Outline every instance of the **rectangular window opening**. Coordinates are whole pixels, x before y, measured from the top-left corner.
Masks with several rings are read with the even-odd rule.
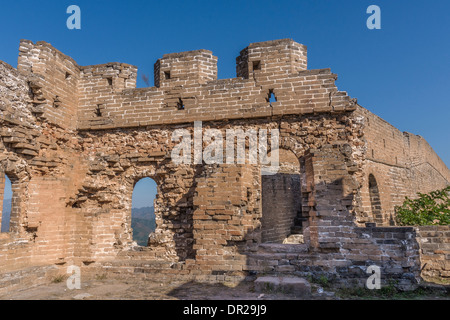
[[[277,102],[277,99],[273,90],[274,89],[270,89],[268,93],[268,97],[266,99],[267,102],[272,103]]]
[[[102,112],[103,106],[101,105],[97,105],[96,112],[95,110],[95,115],[98,117],[102,117]]]
[[[179,110],[185,110],[185,106],[182,99],[180,98],[177,104],[178,111]]]
[[[14,197],[13,192],[14,192],[11,180],[9,178],[5,173],[0,180],[1,185],[0,186],[1,190],[0,199],[0,203],[2,207],[1,216],[1,228],[0,233],[9,233],[10,231],[11,218],[13,209],[13,199]]]
[[[171,76],[170,71],[165,71],[164,74],[165,80],[167,80],[171,79]]]
[[[261,70],[261,61],[253,61],[253,71],[260,70]]]

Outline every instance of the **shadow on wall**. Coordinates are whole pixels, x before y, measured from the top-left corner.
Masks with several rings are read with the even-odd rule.
[[[267,176],[262,176],[261,182],[262,196],[262,216],[261,220],[262,236],[262,243],[281,243],[292,234],[301,234],[302,228],[302,212],[301,189],[300,174],[279,173]]]
[[[366,272],[369,266],[380,266],[381,276],[381,286],[388,286],[394,284],[399,290],[411,290],[417,287],[420,271],[419,248],[414,228],[405,227],[357,227],[353,222],[353,217],[347,206],[341,206],[349,200],[347,196],[343,198],[344,191],[343,180],[339,179],[325,184],[316,185],[315,188],[324,192],[329,188],[342,195],[335,207],[325,208],[331,204],[318,203],[310,208],[315,214],[309,216],[309,229],[311,236],[317,238],[313,241],[306,236],[306,244],[274,244],[248,243],[259,237],[254,234],[262,232],[259,228],[245,235],[242,242],[231,241],[227,244],[229,250],[234,247],[235,253],[225,257],[221,266],[211,271],[211,276],[221,283],[240,279],[235,290],[222,286],[225,294],[231,293],[242,288],[250,289],[251,285],[245,281],[254,280],[259,276],[265,275],[305,277],[309,279],[321,279],[326,278],[327,283],[340,287],[364,288],[370,275]],[[182,285],[170,293],[174,297],[183,298],[192,287],[194,282],[189,282]],[[339,213],[334,209],[339,206],[343,207]],[[237,260],[242,263],[240,267],[236,268]],[[199,281],[205,280],[204,276],[199,276]]]
[[[197,184],[196,178],[197,179],[202,177],[202,165],[196,165],[194,168],[194,181],[190,188],[181,196],[179,200],[170,205],[171,208],[177,208],[177,212],[176,215],[163,216],[163,212],[159,212],[160,208],[158,207],[161,205],[155,202],[155,215],[164,222],[161,222],[166,225],[166,229],[168,224],[172,226],[172,238],[174,245],[174,249],[179,261],[184,261],[187,259],[194,259],[196,255],[196,251],[194,248],[193,226],[194,196],[196,192]],[[149,234],[147,246],[149,248],[161,246],[162,240],[158,234],[158,231],[163,231],[158,223],[158,219],[157,218],[156,232]],[[170,190],[165,190],[164,181],[162,181],[158,184],[163,192],[173,192]]]

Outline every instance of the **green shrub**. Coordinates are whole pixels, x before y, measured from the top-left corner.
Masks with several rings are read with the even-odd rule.
[[[427,194],[418,193],[418,199],[410,199],[407,197],[402,206],[398,206],[395,208],[396,212],[396,221],[399,226],[413,226],[436,225],[450,225],[450,186],[448,186],[441,190],[434,191]]]
[[[63,282],[66,278],[66,276],[64,275],[59,275],[57,276],[52,279],[52,283],[59,283]]]

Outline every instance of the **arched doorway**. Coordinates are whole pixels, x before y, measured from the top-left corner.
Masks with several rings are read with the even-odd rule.
[[[10,225],[12,209],[13,194],[12,189],[12,185],[11,181],[5,173],[2,178],[0,178],[1,187],[0,192],[1,207],[2,211],[1,218],[1,233],[8,233],[10,229]]]
[[[381,203],[380,195],[378,185],[376,180],[373,174],[369,174],[369,194],[371,205],[372,216],[375,223],[382,225],[383,223],[383,219]]]
[[[153,233],[155,231],[156,227],[154,204],[157,193],[157,184],[152,178],[143,178],[136,183],[133,190],[132,201],[131,224],[133,231],[133,241],[136,241],[139,246],[147,246],[149,234]]]
[[[261,243],[283,243],[289,236],[302,234],[302,206],[301,187],[300,162],[296,155],[291,151],[283,149],[279,149],[279,161],[280,167],[278,173],[271,175],[262,175],[261,181],[262,197],[261,239]]]

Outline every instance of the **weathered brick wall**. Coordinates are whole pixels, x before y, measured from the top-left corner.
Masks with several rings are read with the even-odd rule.
[[[366,151],[364,173],[361,190],[362,202],[364,216],[359,217],[359,223],[374,222],[369,189],[369,175],[373,175],[378,187],[383,217],[382,225],[393,225],[395,218],[394,206],[402,204],[406,197],[416,197],[418,192],[425,193],[443,188],[450,183],[450,171],[429,145],[422,137],[409,133],[400,131],[382,119],[362,107],[358,107],[355,115],[362,118],[365,124],[364,135],[366,142]]]
[[[158,184],[158,193],[155,210],[157,226],[156,234],[152,236],[150,245],[151,249],[174,259],[185,260],[191,258],[199,243],[194,244],[193,223],[201,228],[201,218],[198,222],[192,217],[203,210],[196,206],[205,206],[209,210],[218,210],[216,219],[223,223],[229,218],[230,211],[237,210],[242,211],[243,202],[239,195],[241,184],[233,180],[228,172],[221,172],[222,168],[212,168],[196,165],[176,165],[170,157],[170,152],[176,143],[172,139],[173,128],[169,126],[155,126],[139,129],[127,129],[100,131],[82,131],[80,140],[81,158],[89,160],[89,168],[85,179],[77,192],[68,203],[77,214],[78,219],[85,219],[85,223],[80,222],[80,229],[75,233],[87,236],[75,249],[85,260],[101,260],[113,256],[110,252],[116,252],[132,246],[131,221],[131,197],[134,185],[139,179],[147,176],[153,178]],[[281,146],[286,149],[295,157],[302,156],[305,151],[325,141],[346,141],[352,144],[355,137],[347,134],[346,125],[351,119],[343,114],[336,119],[327,115],[310,117],[303,125],[298,122],[302,117],[292,117],[280,122],[255,120],[247,121],[231,121],[227,123],[203,123],[203,134],[209,129],[219,129],[225,138],[227,129],[241,129],[245,132],[257,129],[270,129],[281,127]],[[217,209],[212,203],[202,201],[202,191],[213,197],[228,193],[239,196],[230,204],[234,208],[226,208],[227,214],[218,213],[228,200],[220,199]],[[261,187],[259,182],[242,191],[244,197],[249,193],[261,199]],[[191,124],[183,126],[194,136],[194,128]],[[281,168],[281,172],[292,170],[287,162]],[[307,133],[312,130],[317,130],[316,137],[310,138]],[[231,218],[229,229],[237,232]],[[204,177],[208,172],[212,175],[209,183]],[[256,209],[260,218],[261,210],[259,204]],[[215,191],[207,191],[200,183]],[[329,135],[325,127],[333,128]],[[105,224],[109,224],[109,230],[105,231]],[[211,244],[210,238],[204,242]],[[223,225],[219,227],[226,232]],[[95,242],[95,246],[87,244]],[[220,170],[214,174],[215,169]]]
[[[24,229],[22,227],[26,222],[24,218],[24,206],[27,198],[25,186],[28,175],[24,172],[27,165],[24,158],[30,149],[34,153],[35,146],[30,143],[34,137],[30,134],[26,135],[25,132],[33,132],[34,129],[33,118],[28,109],[28,87],[25,78],[18,73],[15,69],[5,63],[0,62],[0,120],[1,124],[0,161],[0,173],[2,185],[0,187],[3,196],[4,180],[4,174],[8,175],[12,183],[14,202],[11,214],[10,229],[16,232],[20,232]],[[20,237],[14,237],[7,233],[2,233],[0,236],[0,268],[5,271],[17,269],[27,266],[30,261],[30,256],[28,252],[27,240],[21,241]],[[0,204],[0,211],[3,207],[3,198]],[[28,148],[21,148],[25,146]]]
[[[4,272],[35,266],[76,264],[90,270],[108,270],[119,274],[150,273],[152,277],[199,279],[203,277],[220,281],[229,276],[240,277],[253,268],[271,266],[274,272],[324,272],[340,279],[350,279],[369,263],[379,264],[385,272],[405,285],[413,283],[418,275],[418,251],[413,230],[409,228],[355,228],[373,219],[368,182],[369,173],[376,177],[382,212],[388,220],[394,204],[417,191],[437,186],[448,180],[448,169],[421,138],[400,133],[382,120],[361,108],[344,92],[339,92],[335,84],[336,77],[329,69],[307,70],[306,48],[288,39],[253,44],[243,50],[237,61],[237,79],[217,80],[217,58],[205,50],[166,55],[155,64],[156,87],[135,90],[137,67],[121,63],[82,67],[46,43],[21,41],[18,71],[0,62],[0,178],[5,172],[13,182],[14,197],[11,233],[0,234],[0,268]],[[238,165],[175,164],[170,154],[176,143],[171,139],[175,129],[186,129],[194,137],[194,121],[203,121],[202,132],[216,128],[225,138],[227,129],[258,130],[280,129],[281,174],[295,174],[295,180],[272,177],[274,186],[291,188],[292,194],[271,193],[272,204],[264,210],[264,194],[271,189],[263,186],[260,166],[247,163]],[[133,187],[144,177],[153,177],[159,188],[155,202],[156,228],[145,248],[137,247],[132,238],[131,209]],[[277,229],[277,243],[289,232],[296,209],[300,204],[305,244],[296,246],[264,247],[264,232]],[[275,95],[277,102],[268,101],[271,94]],[[295,195],[294,180],[300,191]]]
[[[340,241],[342,236],[347,232],[349,232],[354,225],[353,221],[357,204],[355,201],[359,186],[356,177],[353,175],[359,170],[358,165],[352,157],[352,150],[349,144],[342,145],[325,145],[318,149],[310,149],[305,158],[306,186],[302,192],[307,194],[308,201],[303,204],[303,213],[305,217],[309,218],[308,225],[305,236],[307,241],[309,240],[312,247],[325,249],[328,248],[337,248],[341,245]]]
[[[450,277],[450,226],[422,226],[416,228],[417,236],[417,240],[420,246],[420,254],[422,277],[428,280],[434,280],[443,278],[448,280]]]
[[[304,275],[324,275],[340,286],[363,286],[367,279],[366,268],[372,265],[380,266],[383,285],[393,281],[401,288],[408,289],[413,288],[420,276],[418,245],[414,228],[408,227],[393,227],[379,228],[369,227],[361,228],[355,227],[354,219],[358,196],[357,167],[351,156],[351,146],[345,145],[325,145],[317,149],[312,149],[305,155],[304,168],[307,180],[303,193],[307,194],[308,201],[303,204],[303,215],[309,218],[304,231],[305,245],[264,245],[249,255],[246,268],[253,271],[276,273],[288,273],[297,272]]]
[[[265,244],[260,246],[257,252],[248,254],[246,270],[262,273],[275,274],[290,274],[294,273],[301,276],[311,276],[315,278],[326,277],[330,283],[343,287],[364,287],[370,275],[366,272],[369,266],[380,266],[382,286],[394,284],[400,289],[409,290],[416,287],[420,277],[418,244],[415,237],[414,229],[405,227],[400,228],[392,227],[385,228],[354,228],[339,240],[343,244],[339,250],[330,250],[316,251],[312,250],[305,244],[293,245]]]
[[[80,121],[77,126],[81,129],[105,129],[117,127],[144,126],[148,125],[245,118],[278,116],[290,114],[310,114],[320,112],[337,112],[354,110],[355,105],[345,92],[339,92],[335,85],[336,75],[332,74],[329,69],[317,70],[306,70],[306,52],[301,45],[295,44],[290,40],[280,40],[272,42],[253,44],[248,48],[253,54],[243,56],[239,61],[247,63],[252,68],[254,59],[259,59],[261,67],[250,74],[237,74],[240,78],[216,80],[217,60],[209,51],[201,50],[177,54],[170,54],[159,60],[155,69],[156,83],[160,87],[128,90],[98,97],[94,92],[87,88],[80,91],[80,101],[84,102],[79,112]],[[103,111],[94,119],[88,120],[95,112],[100,99]],[[275,95],[277,102],[270,103],[268,99],[271,92]],[[87,86],[91,86],[90,77],[86,74],[83,80]],[[170,73],[169,79],[165,79],[165,71]]]
[[[67,263],[73,254],[69,239],[71,224],[68,220],[66,202],[67,195],[74,192],[72,182],[77,181],[74,177],[81,172],[78,169],[82,162],[76,155],[73,143],[77,139],[72,132],[42,122],[43,116],[36,111],[31,90],[32,86],[27,75],[16,70],[4,63],[0,63],[0,95],[1,99],[0,116],[1,129],[0,136],[0,174],[2,181],[5,174],[11,179],[13,193],[10,232],[0,234],[0,267],[3,272],[16,270],[32,266],[36,266]],[[0,188],[3,195],[3,183]]]
[[[196,50],[198,51],[193,51],[178,53],[167,54],[156,62],[154,74],[155,78],[155,86],[170,89],[177,87],[188,85],[196,85],[205,83],[217,79],[217,57],[213,56],[211,51],[205,50]]]
[[[110,97],[115,94],[121,92],[125,89],[136,88],[137,71],[137,67],[122,63],[112,63],[108,64],[80,67],[80,78],[78,87],[79,95],[79,102],[77,110],[77,115],[80,122],[88,123],[94,126],[101,125],[108,125],[112,123],[107,116],[111,111],[116,110],[120,103],[109,103],[109,110],[106,110],[106,103],[111,102]]]
[[[52,124],[69,129],[75,129],[77,116],[78,96],[79,81],[81,76],[79,67],[73,59],[63,54],[44,41],[35,43],[23,39],[20,43],[18,65],[17,70],[21,73],[28,76],[32,94],[30,98],[33,112]]]
[[[241,51],[240,55],[236,60],[236,64],[237,76],[247,79],[253,75],[261,80],[272,78],[279,78],[302,71],[307,70],[307,47],[291,40],[286,39],[284,40],[277,40],[250,44],[249,46]]]

